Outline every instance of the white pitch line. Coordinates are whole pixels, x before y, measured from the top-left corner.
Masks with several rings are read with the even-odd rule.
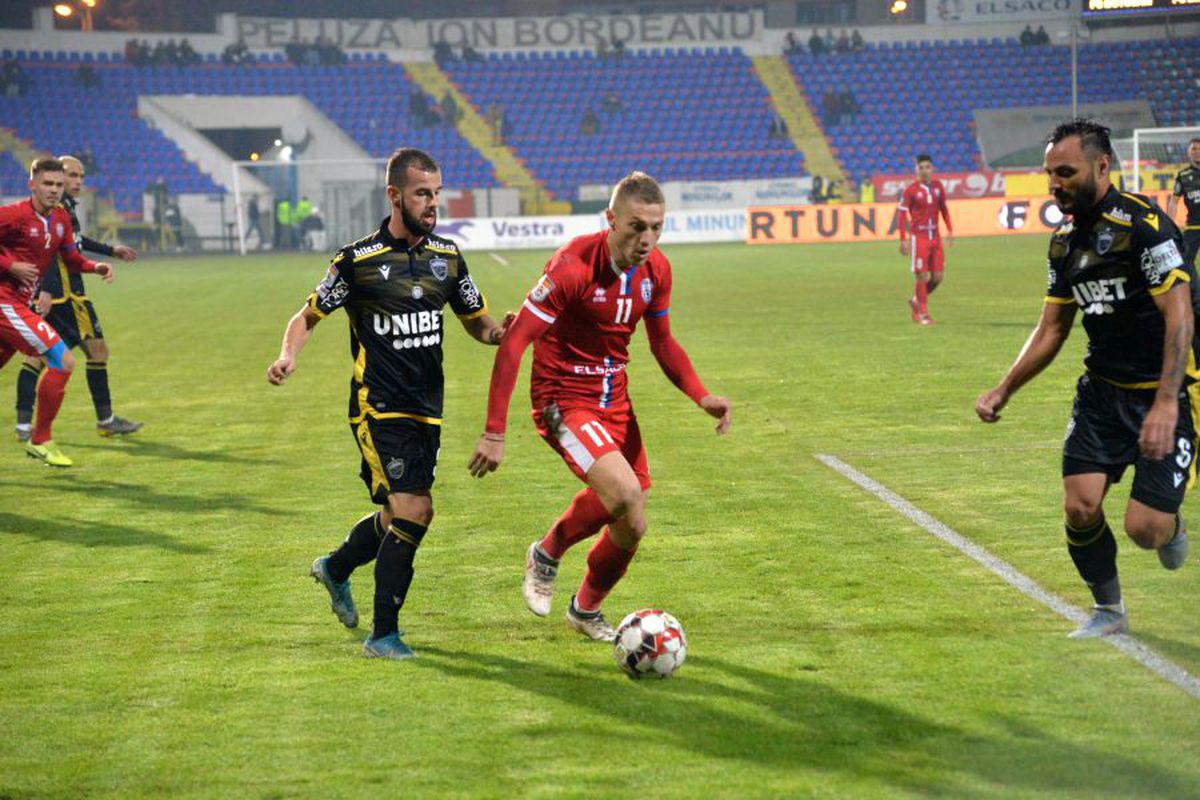
[[[509,266],[509,261],[502,256],[497,253],[493,252],[488,252],[491,259],[503,266]]]
[[[832,455],[815,454],[815,458],[879,499],[929,533],[955,548],[1007,582],[1028,597],[1044,605],[1075,624],[1081,624],[1089,617],[1086,612],[1046,590],[1010,565],[955,531],[886,487]],[[1156,674],[1175,685],[1194,698],[1200,700],[1200,679],[1160,655],[1129,635],[1122,634],[1103,637],[1104,641]]]

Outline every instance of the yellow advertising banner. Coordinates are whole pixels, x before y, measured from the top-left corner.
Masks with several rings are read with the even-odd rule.
[[[892,203],[783,206],[754,206],[747,209],[746,243],[751,244],[770,244],[880,241],[899,238],[898,207]],[[981,236],[1027,234],[1049,234],[1062,222],[1063,216],[1053,199],[1047,196],[1026,196],[949,200],[948,205],[955,236]],[[1165,206],[1167,192],[1157,192],[1150,194],[1160,205]]]

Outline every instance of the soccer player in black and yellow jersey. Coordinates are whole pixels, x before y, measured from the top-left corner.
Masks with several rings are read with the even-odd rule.
[[[93,304],[86,296],[82,274],[68,270],[67,265],[60,260],[44,275],[35,303],[36,309],[62,338],[69,349],[80,347],[87,356],[86,376],[97,419],[97,433],[105,437],[131,434],[141,429],[144,423],[128,420],[113,413],[108,374],[109,349]],[[76,211],[85,180],[84,164],[75,156],[65,155],[58,158],[64,167],[65,187],[60,203],[69,214],[73,231],[81,249],[131,262],[137,259],[137,253],[133,248],[120,244],[110,245],[82,235],[80,222]],[[45,365],[44,359],[27,356],[17,379],[16,425],[15,436],[20,441],[26,441],[31,436],[38,382]]]
[[[1194,267],[1197,254],[1200,249],[1200,137],[1190,140],[1187,150],[1189,165],[1177,173],[1172,193],[1167,202],[1167,216],[1174,220],[1178,201],[1181,197],[1186,208],[1186,220],[1184,226],[1184,259]]]
[[[1068,550],[1095,603],[1091,617],[1070,635],[1076,639],[1120,633],[1129,627],[1116,570],[1117,544],[1101,507],[1107,490],[1133,464],[1134,476],[1123,523],[1126,533],[1140,548],[1156,550],[1164,568],[1181,568],[1188,552],[1187,531],[1178,513],[1186,490],[1195,479],[1197,347],[1195,328],[1197,280],[1194,268],[1182,259],[1179,228],[1146,197],[1119,192],[1111,183],[1112,151],[1107,128],[1093,121],[1080,119],[1058,126],[1048,139],[1044,165],[1055,201],[1070,218],[1051,236],[1048,289],[1039,323],[1001,383],[978,398],[975,411],[984,422],[995,422],[1011,396],[1052,362],[1068,336],[1077,313],[1082,312],[1088,347],[1064,444],[1062,466]]]
[[[358,619],[348,580],[354,569],[375,560],[374,627],[364,646],[365,656],[401,659],[414,655],[398,633],[398,616],[413,576],[413,560],[433,517],[431,491],[439,449],[443,396],[442,346],[444,309],[448,304],[469,334],[483,344],[498,345],[505,330],[488,315],[486,302],[468,272],[466,262],[454,243],[433,234],[442,182],[440,169],[430,156],[417,149],[400,149],[388,161],[386,190],[392,212],[377,231],[339,250],[326,275],[287,326],[280,354],[266,372],[270,383],[281,385],[295,369],[296,359],[318,322],[341,307],[349,315],[353,370],[349,407],[349,422],[362,456],[361,475],[379,512],[361,518],[338,549],[313,561],[311,574],[330,594],[333,611],[346,627],[357,627]]]

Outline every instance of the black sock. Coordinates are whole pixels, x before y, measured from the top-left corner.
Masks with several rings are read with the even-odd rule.
[[[16,408],[18,424],[31,424],[35,404],[38,379],[43,367],[24,363],[17,376],[17,399]]]
[[[394,519],[382,540],[376,557],[375,576],[374,616],[372,638],[380,638],[398,631],[398,614],[403,605],[413,577],[413,562],[415,554],[427,528],[409,520]]]
[[[1116,561],[1117,543],[1105,518],[1101,517],[1095,524],[1081,530],[1074,529],[1069,524],[1065,526],[1069,552],[1079,573],[1093,594],[1096,605],[1116,606],[1122,602]]]
[[[104,421],[112,416],[111,400],[108,382],[107,364],[104,362],[88,360],[86,367],[87,381],[98,421]]]
[[[345,540],[336,550],[332,551],[326,565],[329,576],[336,583],[341,583],[348,579],[353,571],[358,567],[368,563],[376,557],[383,533],[379,523],[379,513],[377,512],[361,519],[354,525]]]

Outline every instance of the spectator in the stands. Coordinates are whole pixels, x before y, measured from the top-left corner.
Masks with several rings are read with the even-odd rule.
[[[837,52],[842,54],[850,52],[851,47],[850,38],[846,30],[843,29],[840,34],[835,44],[836,53]]]
[[[434,43],[433,51],[433,55],[435,62],[439,67],[444,68],[449,64],[457,61],[449,43],[444,40],[440,40]]]
[[[785,36],[784,54],[795,54],[801,52],[801,46],[793,31],[789,31]]]
[[[818,31],[814,28],[812,35],[808,41],[809,52],[814,55],[821,55],[825,53],[825,49],[824,42]]]
[[[864,39],[858,29],[854,29],[851,34],[850,40],[851,50],[854,52],[860,52],[864,49],[865,45]]]
[[[595,112],[589,109],[582,115],[580,126],[580,133],[586,136],[595,136],[599,131],[599,119]]]
[[[485,60],[483,56],[469,44],[464,43],[462,46],[462,53],[461,57],[464,62],[469,63],[481,63]]]

